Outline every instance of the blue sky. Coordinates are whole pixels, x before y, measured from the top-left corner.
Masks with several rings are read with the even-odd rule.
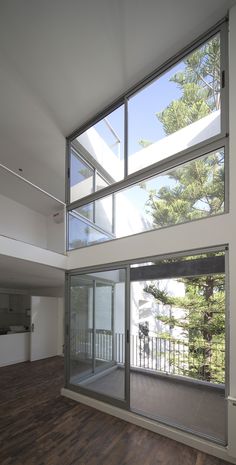
[[[140,91],[130,99],[128,108],[129,114],[128,119],[129,125],[128,129],[129,147],[129,156],[142,148],[139,143],[139,139],[146,139],[155,142],[165,136],[162,126],[155,114],[166,108],[171,101],[180,97],[181,93],[176,84],[170,81],[170,77],[184,68],[183,63],[180,63]],[[110,114],[107,119],[121,140],[123,141],[124,137],[124,109],[123,106]],[[114,143],[116,139],[110,133],[103,120],[94,126],[99,133],[110,145]],[[121,153],[123,150],[123,143],[122,148]]]
[[[146,139],[155,142],[165,136],[162,125],[156,117],[156,113],[165,109],[172,100],[177,99],[181,96],[181,92],[175,83],[170,82],[170,77],[184,68],[183,62],[174,67],[140,91],[129,100],[129,156],[143,148],[139,143],[139,139]],[[122,106],[106,117],[108,121],[122,142],[120,147],[121,153],[121,159],[123,158],[124,140],[124,107]],[[137,202],[142,210],[148,193],[138,187],[126,190],[127,198]],[[116,142],[115,137],[107,127],[103,120],[102,120],[94,126],[99,133],[110,146]],[[81,180],[78,171],[80,163],[72,156],[72,173],[71,185],[75,184]],[[162,185],[167,183],[167,178],[162,176],[155,182],[149,181],[149,188],[161,187]],[[117,154],[117,144],[112,150]]]

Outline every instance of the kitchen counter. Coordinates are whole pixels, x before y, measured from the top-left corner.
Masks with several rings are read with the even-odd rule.
[[[4,334],[0,335],[0,367],[12,364],[23,362],[29,360],[30,356],[30,331],[25,331],[23,332],[13,332],[8,334]]]

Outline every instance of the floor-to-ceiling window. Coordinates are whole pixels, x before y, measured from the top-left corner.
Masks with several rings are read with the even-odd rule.
[[[127,264],[119,269],[99,271],[95,269],[85,273],[75,272],[69,274],[70,366],[68,382],[72,389],[115,404],[145,416],[208,438],[224,444],[226,440],[226,375],[227,371],[226,330],[226,291],[227,277],[225,273],[225,251],[220,249],[216,251],[198,251],[187,255],[159,257],[141,263]]]
[[[69,330],[67,386],[81,393],[112,403],[144,416],[226,445],[226,400],[227,392],[226,303],[227,279],[224,241],[190,247],[179,247],[178,239],[172,237],[177,249],[165,250],[165,256],[159,256],[158,232],[156,231],[156,257],[145,254],[145,240],[134,258],[120,261],[118,251],[116,255],[117,267],[105,265],[101,253],[96,267],[74,271],[69,274]],[[121,98],[109,109],[71,135],[68,141],[68,250],[72,250],[129,236],[140,234],[150,231],[174,227],[201,220],[205,234],[209,237],[208,218],[221,215],[223,224],[224,216],[229,210],[228,187],[227,65],[226,28],[223,22],[167,63]],[[122,246],[122,241],[117,241],[117,249]]]

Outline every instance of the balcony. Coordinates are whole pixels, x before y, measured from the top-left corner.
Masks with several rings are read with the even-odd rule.
[[[184,340],[168,339],[157,337],[142,337],[132,334],[130,340],[130,404],[131,410],[145,416],[214,440],[220,443],[225,444],[226,418],[225,412],[226,406],[224,387],[225,355],[225,347],[223,342],[212,342],[210,346],[203,342],[191,344]],[[81,384],[91,391],[121,399],[124,391],[125,338],[123,333],[116,333],[113,339],[111,331],[97,331],[95,337],[96,365],[97,371],[91,377],[92,347],[93,333],[89,329],[86,333],[82,331],[73,332],[71,342],[71,364],[73,371],[76,375],[72,377],[72,384]],[[198,362],[196,363],[195,353],[199,353]],[[84,381],[80,382],[84,376]]]

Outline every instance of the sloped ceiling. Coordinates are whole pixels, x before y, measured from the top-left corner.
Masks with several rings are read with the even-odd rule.
[[[24,176],[62,200],[64,196],[65,137],[98,111],[102,109],[127,89],[223,17],[235,1],[225,0],[145,0],[1,0],[0,7],[0,162],[17,171],[21,168]]]

